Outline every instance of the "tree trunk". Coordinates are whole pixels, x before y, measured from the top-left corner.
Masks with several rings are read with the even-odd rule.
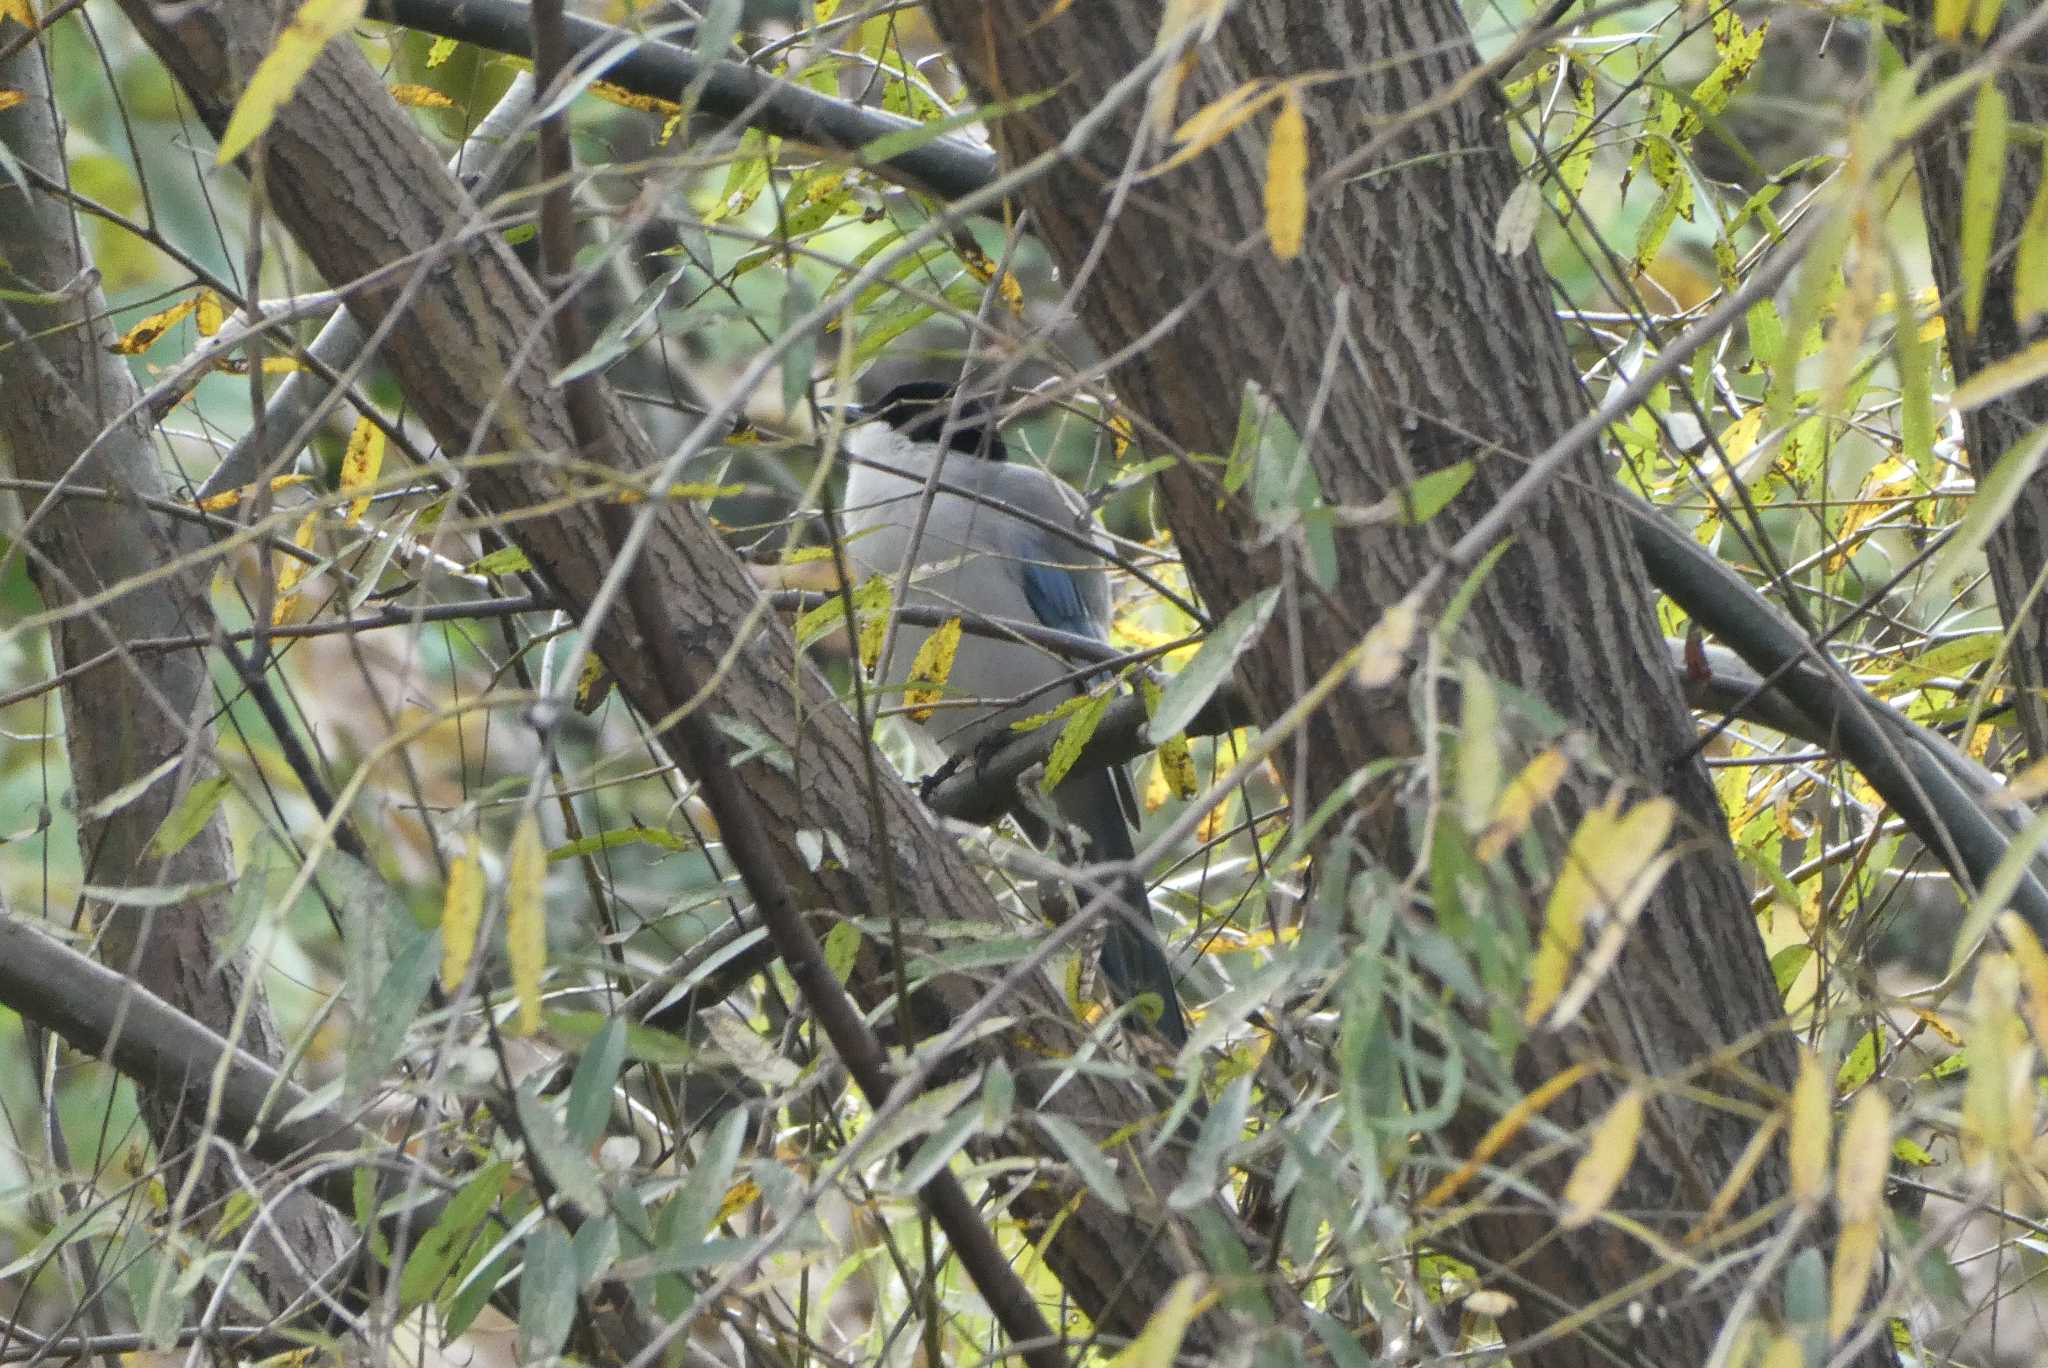
[[[1376,142],[1311,198],[1305,252],[1281,262],[1264,242],[1267,115],[1165,176],[1119,186],[1122,173],[1165,159],[1166,145],[1131,156],[1148,116],[1143,82],[1104,115],[1104,101],[1153,51],[1162,7],[1123,0],[1072,6],[932,0],[928,7],[983,100],[1046,97],[996,124],[1005,163],[1017,167],[1098,119],[1079,148],[1019,191],[1032,223],[1078,290],[1078,309],[1104,355],[1118,396],[1186,452],[1231,451],[1244,379],[1266,387],[1293,421],[1329,503],[1367,509],[1431,471],[1472,459],[1478,473],[1442,514],[1420,526],[1338,530],[1341,581],[1328,597],[1298,587],[1281,609],[1299,614],[1299,630],[1271,629],[1245,658],[1240,679],[1261,719],[1274,720],[1437,563],[1442,550],[1586,409],[1539,261],[1492,250],[1493,230],[1518,179],[1491,81],[1471,82],[1476,59],[1459,8],[1448,0],[1240,0],[1196,54],[1172,122],[1254,78],[1317,77],[1296,90],[1307,117],[1311,180]],[[1534,1036],[1515,1064],[1524,1088],[1580,1060],[1610,1060],[1625,1076],[1693,1079],[1734,1104],[1707,1108],[1657,1090],[1630,1176],[1613,1202],[1671,1238],[1714,1194],[1774,1098],[1708,1061],[1731,1056],[1770,1091],[1790,1085],[1794,1055],[1721,812],[1691,745],[1696,731],[1661,650],[1641,562],[1608,499],[1609,468],[1589,448],[1531,506],[1467,615],[1464,644],[1492,674],[1539,697],[1592,742],[1600,764],[1576,767],[1558,801],[1565,829],[1620,781],[1637,795],[1669,794],[1682,812],[1678,861],[1637,924],[1625,956],[1572,1029]],[[1518,1298],[1506,1326],[1517,1364],[1702,1363],[1750,1267],[1698,1288],[1676,1276],[1546,1342],[1545,1327],[1639,1279],[1661,1256],[1609,1226],[1564,1233],[1550,1214],[1528,1208],[1475,1214],[1463,1231],[1490,1283]],[[1218,613],[1267,585],[1305,583],[1283,542],[1265,541],[1244,499],[1224,497],[1213,464],[1186,462],[1159,480],[1160,504],[1197,587]],[[1281,759],[1313,805],[1373,759],[1409,745],[1406,700],[1354,686],[1338,690]],[[1559,1125],[1584,1126],[1614,1093],[1588,1083],[1547,1109]],[[1766,1158],[1739,1204],[1754,1212],[1786,1191],[1782,1150]],[[1365,826],[1397,871],[1417,860],[1397,814]],[[1492,1119],[1471,1108],[1453,1124],[1452,1145],[1468,1154]],[[1397,794],[1369,790],[1360,803],[1394,807]]]
[[[2035,139],[2012,136],[1999,174],[2001,186],[1978,329],[1966,327],[1962,237],[1965,172],[1975,124],[1960,114],[1940,123],[1912,142],[1934,275],[1942,297],[1946,344],[1957,385],[2040,340],[2041,326],[2023,331],[2013,315],[2017,246],[2041,184],[2042,157]],[[1991,535],[1985,551],[2002,622],[2011,635],[2009,689],[2032,760],[2048,756],[2048,595],[2038,584],[2048,564],[2048,468],[2026,479],[2012,508]],[[2037,381],[1963,414],[1968,464],[1980,482],[1989,476],[2001,456],[2048,421],[2048,386]],[[2037,39],[1996,76],[2015,127],[2048,128],[2048,39]],[[1978,57],[1978,52],[1936,42],[1931,31],[1935,0],[1914,0],[1904,7],[1911,20],[1893,30],[1907,59],[1929,61],[1923,89],[1956,74]]]
[[[70,206],[47,192],[25,197],[11,180],[0,179],[0,251],[15,279],[52,295],[48,304],[0,300],[0,440],[20,478],[129,492],[132,503],[23,496],[30,515],[29,568],[51,613],[54,660],[60,672],[138,639],[209,631],[208,568],[192,558],[203,546],[188,524],[152,512],[140,501],[169,495],[138,388],[124,362],[108,354],[114,335]],[[247,964],[219,952],[234,868],[224,820],[217,810],[190,841],[167,858],[149,851],[150,839],[190,786],[216,772],[209,718],[217,705],[200,652],[124,655],[64,687],[63,712],[86,881],[102,886],[193,889],[183,900],[160,907],[89,907],[105,962],[217,1032],[234,1038],[234,1016],[245,992],[253,998],[236,1043],[268,1062],[282,1054],[277,1027]],[[276,1240],[259,1240],[252,1274],[270,1312],[281,1312],[333,1267],[347,1243],[346,1229],[318,1202],[301,1195],[273,1205]],[[143,1111],[174,1194],[185,1164],[206,1147],[189,1211],[210,1225],[220,1202],[241,1186],[217,1136],[207,1134],[182,1094],[143,1093]],[[0,86],[26,93],[24,102],[0,113],[0,141],[22,166],[61,185],[69,179],[41,44],[32,42],[0,66]],[[168,764],[153,785],[108,813],[91,815],[104,799]]]

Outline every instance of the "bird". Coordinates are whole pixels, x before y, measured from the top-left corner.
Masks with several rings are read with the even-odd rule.
[[[942,382],[918,381],[894,387],[873,404],[851,410],[842,446],[850,462],[842,504],[841,545],[858,581],[879,575],[894,588],[907,564],[915,569],[900,602],[1051,629],[1107,643],[1113,605],[1107,569],[1112,549],[1078,490],[1036,465],[1010,462],[990,399]],[[1011,722],[1048,711],[1087,687],[1085,666],[1030,640],[962,635],[946,684],[946,698],[963,704],[937,708],[925,729],[956,762],[1010,734]],[[1151,1028],[1177,1049],[1189,1036],[1170,961],[1153,924],[1144,879],[1129,871],[1115,880],[1101,955],[1103,975],[1118,1002],[1154,993],[1161,1006]],[[1137,807],[1127,772],[1114,766],[1067,774],[1050,795],[1058,815],[1086,838],[1090,860],[1130,864]],[[935,629],[899,620],[890,660],[882,663],[884,688],[901,687],[919,647]],[[937,483],[920,525],[921,510],[935,471]]]

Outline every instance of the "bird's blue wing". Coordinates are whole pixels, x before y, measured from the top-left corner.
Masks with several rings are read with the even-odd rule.
[[[1074,571],[1060,565],[1026,562],[1022,570],[1025,595],[1036,617],[1044,625],[1058,630],[1107,641],[1107,624],[1098,620],[1087,601],[1080,580]]]

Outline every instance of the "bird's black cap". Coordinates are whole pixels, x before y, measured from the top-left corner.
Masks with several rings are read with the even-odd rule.
[[[864,420],[884,422],[905,435],[919,441],[938,441],[943,437],[949,450],[1000,461],[1008,459],[1006,449],[996,429],[997,405],[986,395],[967,395],[960,399],[955,417],[954,386],[940,381],[915,381],[894,387],[873,404],[862,406]],[[955,418],[949,428],[948,417]]]

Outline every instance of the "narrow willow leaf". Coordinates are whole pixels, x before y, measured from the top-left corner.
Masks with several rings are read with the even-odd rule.
[[[1274,254],[1282,260],[1292,260],[1300,254],[1304,240],[1307,214],[1307,178],[1308,156],[1306,118],[1296,94],[1290,89],[1284,97],[1273,124],[1268,152],[1265,189],[1266,233]]]
[[[518,1008],[514,1029],[519,1035],[533,1034],[541,1024],[541,983],[547,960],[547,940],[545,890],[547,859],[536,816],[530,811],[524,814],[515,830],[507,860],[505,907],[507,958]]]
[[[594,1146],[604,1133],[611,1115],[614,1089],[627,1056],[627,1025],[620,1017],[612,1017],[584,1049],[573,1074],[566,1104],[566,1126],[571,1141],[587,1148]]]
[[[1889,261],[1896,312],[1893,336],[1894,358],[1899,377],[1901,405],[1899,427],[1905,460],[1916,464],[1929,458],[1936,436],[1932,392],[1938,359],[1931,344],[1923,337],[1912,290],[1901,263],[1894,253]]]
[[[198,300],[194,298],[185,300],[170,308],[148,316],[136,323],[111,346],[110,350],[117,355],[138,355],[155,345],[170,328],[195,311]]]
[[[863,939],[859,926],[851,920],[841,920],[835,922],[826,936],[823,947],[828,968],[841,984],[847,983],[854,968]]]
[[[342,35],[364,15],[365,0],[306,0],[280,35],[274,48],[260,61],[245,83],[219,143],[216,164],[225,165],[243,152],[266,131],[280,108],[289,100],[328,42]]]
[[[1553,746],[1533,757],[1503,791],[1485,831],[1475,849],[1475,856],[1482,862],[1494,861],[1529,827],[1537,812],[1551,801],[1569,770],[1569,762],[1561,749]]]
[[[1563,1189],[1563,1207],[1558,1222],[1565,1230],[1578,1229],[1592,1222],[1605,1209],[1633,1163],[1642,1126],[1645,1104],[1641,1090],[1631,1088],[1622,1094],[1596,1126],[1588,1142],[1587,1151],[1576,1164]]]
[[[535,1078],[521,1085],[515,1097],[516,1111],[528,1150],[529,1162],[538,1164],[555,1190],[582,1209],[586,1215],[595,1216],[607,1210],[604,1179],[585,1146],[571,1136],[550,1102],[542,1100],[537,1091],[543,1079]]]
[[[1041,1111],[1032,1118],[1064,1155],[1090,1193],[1114,1213],[1120,1215],[1130,1214],[1130,1204],[1114,1169],[1096,1146],[1095,1141],[1072,1122],[1054,1113]]]
[[[1995,401],[2017,390],[2036,383],[2048,375],[2048,339],[2037,342],[1978,371],[1953,391],[1952,402],[1958,411],[1967,411]]]
[[[1068,774],[1080,757],[1108,709],[1113,697],[1108,692],[1087,695],[1067,721],[1048,755],[1040,785],[1041,792],[1050,794]]]
[[[344,1066],[345,1093],[353,1101],[361,1100],[385,1079],[392,1061],[396,1059],[431,985],[439,962],[433,934],[418,927],[403,908],[390,908],[392,949],[388,967],[362,1005],[364,1013],[352,1030]],[[384,909],[370,908],[370,916],[385,915]]]
[[[1180,1361],[1179,1354],[1188,1329],[1193,1321],[1213,1298],[1213,1294],[1205,1296],[1207,1280],[1202,1274],[1188,1274],[1179,1279],[1147,1320],[1137,1336],[1109,1361],[1109,1368],[1170,1368]]]
[[[1933,28],[1936,38],[1943,42],[1952,43],[1959,41],[1967,25],[1975,0],[1935,0],[1933,15]]]
[[[553,1359],[565,1344],[576,1315],[579,1288],[572,1241],[559,1225],[547,1220],[528,1237],[524,1249],[524,1266],[520,1280],[517,1345],[519,1362],[526,1364],[544,1363]]]
[[[433,1297],[456,1264],[470,1248],[511,1172],[512,1165],[505,1160],[491,1163],[468,1180],[450,1200],[432,1226],[407,1257],[399,1281],[400,1310],[415,1308]]]
[[[2022,228],[2014,260],[2013,303],[2014,321],[2023,333],[2031,331],[2043,314],[2048,314],[2048,143],[2044,143],[2042,168],[2036,193]]]
[[[279,553],[277,557],[276,580],[277,597],[272,614],[272,625],[283,625],[292,621],[298,609],[300,596],[295,589],[312,567],[300,558]],[[311,550],[318,527],[319,514],[316,510],[306,514],[295,529],[293,543],[302,549]]]
[[[1675,821],[1676,805],[1662,798],[1648,800],[1623,813],[1618,796],[1588,812],[1577,826],[1547,903],[1540,941],[1528,973],[1529,989],[1524,1011],[1524,1023],[1534,1026],[1557,1006],[1589,925],[1600,925],[1618,914],[1640,877],[1653,868]]]
[[[1802,1052],[1800,1069],[1792,1094],[1788,1124],[1790,1191],[1796,1203],[1809,1210],[1816,1209],[1826,1193],[1832,1127],[1830,1086],[1826,1071],[1817,1054]]]
[[[232,781],[226,775],[214,775],[195,782],[175,807],[167,814],[150,839],[149,851],[160,858],[180,851],[203,831],[232,787]]]
[[[1967,513],[1936,561],[1931,573],[1934,583],[1946,583],[1964,570],[1968,561],[1981,550],[2020,497],[2044,456],[2048,456],[2048,426],[2035,429],[1997,460],[1989,476],[1979,482]]]
[[[1460,671],[1461,713],[1454,780],[1457,809],[1467,832],[1476,834],[1483,829],[1499,799],[1504,782],[1504,769],[1499,732],[1499,700],[1490,674],[1475,661],[1467,657]]]
[[[1978,331],[1989,270],[1990,255],[2003,184],[2010,123],[2008,100],[1995,81],[1987,79],[1979,88],[1962,192],[1960,245],[1964,325],[1971,335]]]
[[[1441,1206],[1478,1175],[1482,1168],[1556,1098],[1596,1071],[1593,1065],[1582,1061],[1567,1067],[1517,1100],[1484,1134],[1470,1157],[1422,1197],[1421,1205],[1425,1207]]]
[[[200,291],[195,302],[195,328],[202,337],[211,337],[217,335],[225,320],[225,306],[220,296],[213,289],[205,288]]]
[[[913,719],[922,723],[930,718],[943,695],[954,664],[962,634],[961,618],[949,618],[933,631],[919,647],[908,674],[903,700]]]
[[[1875,1267],[1880,1245],[1880,1223],[1875,1218],[1843,1222],[1837,1239],[1830,1275],[1829,1308],[1827,1331],[1829,1342],[1838,1341],[1862,1321],[1864,1295]]]
[[[1871,1086],[1860,1091],[1845,1123],[1838,1157],[1835,1188],[1838,1215],[1843,1222],[1876,1221],[1882,1213],[1884,1192],[1891,1151],[1891,1117],[1888,1102],[1879,1087]]]
[[[1511,257],[1518,256],[1528,248],[1532,241],[1541,216],[1543,197],[1540,185],[1533,178],[1525,178],[1518,182],[1502,209],[1495,223],[1492,245],[1495,254]]]
[[[1156,745],[1185,730],[1231,673],[1237,660],[1257,639],[1270,618],[1278,599],[1278,587],[1267,588],[1237,607],[1206,637],[1190,662],[1167,682],[1147,724],[1147,738]]]
[[[370,492],[376,484],[386,450],[387,436],[383,429],[367,417],[360,417],[355,425],[345,452],[340,472],[339,487],[341,493],[354,495],[346,515],[349,522],[359,521],[372,502]]]
[[[2048,1053],[2048,954],[2019,913],[2008,910],[1998,915],[1997,925],[2008,946],[2024,990],[2024,1003],[2027,1021],[2034,1035],[2037,1050]]]

